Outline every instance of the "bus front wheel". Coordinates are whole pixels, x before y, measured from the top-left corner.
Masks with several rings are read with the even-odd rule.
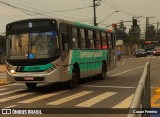
[[[69,89],[75,88],[78,84],[79,79],[80,75],[79,74],[79,69],[78,71],[77,67],[73,67],[72,75],[72,79],[68,82],[68,85]]]
[[[26,85],[29,89],[33,89],[36,88],[37,83],[26,83]]]

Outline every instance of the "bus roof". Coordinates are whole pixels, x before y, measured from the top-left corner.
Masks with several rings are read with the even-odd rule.
[[[95,29],[99,30],[106,31],[106,29],[96,26],[88,25],[89,24],[84,24],[77,22],[75,22],[74,25],[83,27]]]
[[[28,21],[32,21],[30,22],[39,20],[43,21],[41,20],[56,20],[58,22],[63,22],[68,23],[73,25],[87,28],[99,30],[107,32],[107,29],[96,26],[91,25],[87,24],[85,24],[78,22],[70,21],[62,19],[55,18],[51,19],[53,18],[35,18],[31,19],[27,19],[15,21],[7,24],[7,25],[11,25],[15,23],[25,22]]]

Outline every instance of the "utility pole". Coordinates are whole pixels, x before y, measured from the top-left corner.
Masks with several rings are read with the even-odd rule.
[[[100,5],[101,0],[93,0],[93,5],[94,17],[93,22],[95,27],[96,25],[97,27],[96,16],[96,7]],[[98,1],[97,3],[95,2]]]
[[[97,0],[93,0],[93,4],[94,16],[94,26],[97,26],[96,19],[96,5],[95,1]]]

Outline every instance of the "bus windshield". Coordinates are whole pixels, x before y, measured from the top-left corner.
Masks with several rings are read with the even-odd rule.
[[[48,58],[57,56],[59,53],[59,46],[58,41],[57,32],[51,31],[53,32],[40,32],[26,33],[20,34],[8,35],[7,38],[8,47],[7,52],[7,56],[6,54],[7,59],[35,59]]]

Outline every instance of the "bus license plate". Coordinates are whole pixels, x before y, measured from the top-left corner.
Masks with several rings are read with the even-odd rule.
[[[24,77],[24,80],[33,80],[33,77]]]

